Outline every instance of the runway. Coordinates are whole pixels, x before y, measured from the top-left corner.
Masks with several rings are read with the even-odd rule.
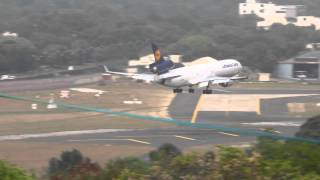
[[[70,99],[63,99],[56,97],[57,101],[80,106],[91,107],[138,115],[165,118],[172,118],[181,122],[192,122],[193,118],[196,123],[212,125],[219,128],[205,129],[177,126],[177,124],[131,118],[106,114],[99,112],[74,111],[65,109],[47,110],[43,107],[39,110],[30,110],[31,102],[23,102],[10,99],[1,99],[1,103],[5,104],[1,110],[0,123],[0,157],[29,169],[40,171],[47,165],[49,158],[59,155],[63,151],[75,148],[86,154],[94,160],[103,164],[109,160],[114,158],[130,156],[144,156],[152,150],[165,143],[171,143],[185,151],[201,150],[206,151],[211,150],[218,145],[224,145],[240,147],[247,147],[256,141],[256,136],[244,136],[240,132],[253,131],[264,132],[265,129],[272,128],[274,133],[283,136],[293,136],[299,130],[299,126],[305,122],[309,114],[299,113],[293,113],[292,111],[307,110],[311,107],[313,111],[319,112],[320,98],[320,91],[318,86],[286,87],[247,87],[247,84],[228,88],[217,88],[214,95],[201,95],[201,90],[197,90],[195,94],[173,94],[170,89],[150,84],[139,84],[135,82],[124,80],[118,80],[114,82],[107,82],[106,86],[88,85],[77,88],[90,88],[102,90],[107,93],[97,97],[89,93],[72,91]],[[61,89],[50,89],[44,90],[35,90],[24,92],[15,91],[10,95],[26,97],[32,99],[38,96],[46,102],[51,93],[59,94]],[[127,104],[126,101],[138,101],[142,104]],[[227,128],[234,128],[239,131],[223,131]]]
[[[215,94],[218,94],[216,101],[211,101],[201,102],[208,104],[209,109],[221,109],[223,99],[219,99],[221,94],[221,98],[227,98],[228,96],[237,97],[242,97],[249,96],[248,100],[250,100],[250,95],[255,95],[263,97],[274,94],[275,98],[269,99],[263,99],[259,100],[260,103],[259,108],[259,112],[246,112],[224,111],[205,111],[198,110],[196,121],[198,123],[213,124],[228,127],[238,128],[252,130],[263,130],[272,128],[274,132],[278,133],[280,135],[285,135],[294,136],[299,129],[300,126],[305,122],[307,118],[296,114],[293,114],[288,111],[287,104],[293,103],[311,103],[319,105],[320,99],[320,90],[316,89],[308,88],[299,89],[281,88],[228,88],[229,93],[220,91],[216,91]],[[178,94],[173,101],[169,109],[171,117],[181,120],[190,120],[194,114],[194,109],[197,109],[199,99],[202,94],[198,93],[192,95],[188,94]],[[238,137],[233,139],[233,143],[237,143],[239,139]],[[238,100],[231,98],[231,103]],[[286,97],[285,96],[295,95],[292,97]],[[202,95],[203,96],[213,96],[211,95]],[[203,109],[208,109],[208,107],[204,107]],[[221,142],[225,141],[223,137]],[[205,97],[209,100],[213,100],[212,99]],[[178,108],[182,106],[185,108]]]
[[[16,140],[28,142],[51,143],[74,143],[97,144],[113,146],[122,145],[130,145],[141,146],[145,145],[157,147],[165,143],[171,143],[183,149],[197,146],[212,144],[224,144],[228,145],[237,144],[245,144],[255,139],[254,137],[245,137],[235,134],[205,129],[199,129],[179,127],[175,128],[148,129],[132,130],[117,129],[107,132],[88,133],[79,131],[77,135],[73,131],[64,132],[60,132],[41,134],[28,134],[22,135],[0,136],[0,141],[12,140]],[[235,138],[238,142],[235,143]]]
[[[176,145],[181,148],[185,149],[203,145],[214,145],[218,144],[235,145],[247,144],[255,141],[255,137],[250,137],[242,136],[236,133],[231,133],[217,130],[177,127],[162,128],[132,129],[123,130],[117,129],[111,132],[97,131],[90,129],[93,133],[84,133],[89,130],[80,131],[74,134],[70,131],[57,136],[46,135],[42,136],[38,134],[27,134],[27,138],[18,139],[16,140],[31,142],[73,143],[96,144],[106,144],[111,146],[122,145],[132,145],[157,147],[165,143],[171,143]],[[262,131],[267,128],[271,128],[280,135],[286,135],[293,136],[299,130],[299,126],[305,122],[306,118],[291,115],[284,111],[282,107],[284,103],[293,102],[312,102],[316,103],[320,102],[320,95],[314,95],[320,91],[315,89],[259,89],[229,88],[230,93],[223,93],[219,91],[215,94],[222,95],[237,95],[264,94],[281,94],[285,93],[298,95],[293,97],[276,98],[271,101],[261,102],[267,107],[272,106],[271,110],[259,115],[253,112],[223,112],[199,111],[197,117],[197,123],[203,123],[235,128],[239,128],[245,130],[257,130]],[[194,94],[178,94],[173,100],[171,104],[168,108],[168,112],[172,118],[182,121],[190,121],[196,107],[201,94],[199,92]],[[212,106],[219,106],[219,102],[210,102]],[[3,136],[4,140],[11,140],[4,138],[7,136]],[[209,95],[201,95],[203,96],[211,96]]]

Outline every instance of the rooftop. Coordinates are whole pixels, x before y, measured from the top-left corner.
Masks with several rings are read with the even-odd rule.
[[[278,63],[283,64],[299,64],[303,63],[304,64],[320,64],[320,51],[316,51],[318,50],[314,51],[310,51],[302,54],[296,57],[290,58],[290,59],[278,62]]]
[[[320,51],[318,50],[314,50],[316,51],[310,51],[306,53],[300,55],[296,57],[296,59],[300,59],[305,58],[303,59],[311,58],[315,58],[320,59]]]

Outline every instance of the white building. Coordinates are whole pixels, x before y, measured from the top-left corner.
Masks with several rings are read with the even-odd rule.
[[[2,36],[7,37],[14,37],[14,38],[18,37],[18,34],[17,33],[5,32],[2,34]]]
[[[308,50],[312,51],[313,49],[313,51],[316,50],[320,50],[320,43],[310,43],[306,44],[305,48]]]
[[[275,23],[286,25],[291,24],[298,26],[305,27],[309,27],[314,26],[316,30],[320,30],[320,18],[312,16],[299,16],[299,13],[304,10],[304,6],[300,5],[276,5],[271,2],[267,3],[264,3],[259,0],[246,0],[246,3],[239,3],[239,15],[247,15],[254,14],[259,17],[265,19],[263,21],[257,22],[257,27],[268,29]]]

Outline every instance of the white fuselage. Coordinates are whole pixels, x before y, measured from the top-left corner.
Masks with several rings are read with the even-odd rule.
[[[192,85],[195,85],[189,82],[191,82],[198,79],[208,79],[216,77],[231,77],[237,75],[242,69],[242,65],[236,60],[230,59],[226,59],[228,60],[215,61],[202,63],[200,64],[196,64],[179,68],[173,69],[168,72],[164,74],[158,75],[158,82],[156,79],[156,82],[169,87],[176,87],[174,88]],[[164,80],[160,80],[167,77],[171,77],[174,76],[173,78],[168,78]]]

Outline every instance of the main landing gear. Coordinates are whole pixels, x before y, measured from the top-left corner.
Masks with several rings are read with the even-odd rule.
[[[182,93],[183,91],[183,89],[177,88],[175,89],[173,89],[173,93]]]
[[[210,81],[209,81],[207,86],[205,90],[203,90],[203,94],[212,94],[213,92],[210,88],[209,90],[211,83]]]
[[[211,82],[208,82],[208,86],[207,84],[206,89],[205,89],[201,92],[204,94],[212,94],[213,92],[212,88],[211,90],[210,88]],[[183,91],[183,89],[179,88],[175,88],[177,89],[173,89],[173,93],[182,93]],[[195,93],[195,89],[193,88],[191,87],[193,86],[189,86],[188,93]]]
[[[173,93],[182,93],[183,91],[183,89],[177,88],[178,89],[173,89]],[[195,89],[191,88],[189,88],[188,91],[188,93],[195,93]]]

